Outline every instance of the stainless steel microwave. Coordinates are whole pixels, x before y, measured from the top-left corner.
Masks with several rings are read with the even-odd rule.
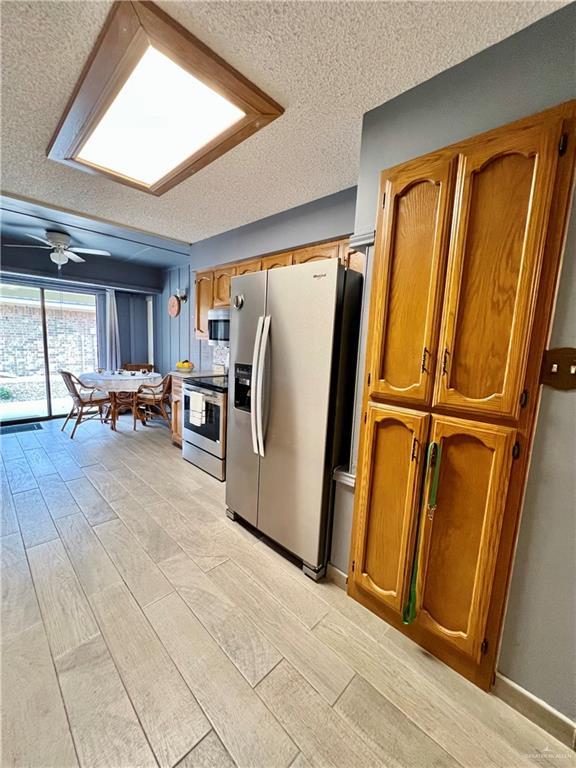
[[[222,308],[220,309],[210,309],[208,312],[208,341],[210,345],[229,345],[229,339],[230,312],[228,308]]]

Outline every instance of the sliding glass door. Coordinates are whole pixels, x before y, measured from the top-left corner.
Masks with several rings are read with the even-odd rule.
[[[49,416],[48,407],[45,351],[43,320],[43,297],[40,288],[0,283],[0,323],[2,339],[0,345],[0,417],[1,421],[40,418]]]
[[[97,341],[96,296],[92,294],[45,290],[44,293],[51,406],[52,415],[68,414],[71,406],[71,402],[62,378],[58,371],[63,368],[77,376],[83,373],[94,370],[97,365]]]
[[[0,286],[0,317],[2,340],[0,347],[0,421],[26,420],[67,414],[71,406],[71,401],[58,370],[65,369],[76,375],[93,370],[97,365],[97,298],[96,294],[55,290],[2,282]]]

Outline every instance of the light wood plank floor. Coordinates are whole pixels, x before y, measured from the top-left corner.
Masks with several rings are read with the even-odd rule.
[[[73,442],[60,433],[61,421],[44,423],[42,431],[0,437],[2,494],[1,537],[2,743],[0,765],[33,768],[132,768],[138,766],[174,767],[332,768],[473,768],[576,765],[572,752],[495,697],[480,691],[348,598],[334,583],[316,584],[249,530],[225,518],[224,486],[182,460],[163,424],[131,431],[130,419],[121,419],[118,433],[94,421],[81,425]]]

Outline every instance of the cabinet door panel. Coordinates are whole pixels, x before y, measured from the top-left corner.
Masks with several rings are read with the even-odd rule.
[[[440,347],[443,363],[437,381],[435,403],[473,412],[518,417],[520,393],[523,389],[527,355],[555,173],[558,143],[562,122],[549,119],[527,129],[506,132],[473,146],[460,155],[446,296]]]
[[[265,270],[284,267],[292,265],[293,261],[293,254],[291,253],[282,253],[266,257],[262,259],[262,269]]]
[[[431,440],[441,446],[436,503],[436,509],[429,510],[427,503],[432,475],[430,468],[426,480],[421,521],[422,528],[419,551],[417,621],[420,625],[478,660],[484,635],[508,486],[515,429],[444,417],[432,417]]]
[[[346,252],[343,256],[341,253],[341,261],[347,268],[360,273],[365,274],[365,268],[366,258],[364,253],[346,248]]]
[[[295,264],[306,263],[312,261],[322,260],[332,258],[337,258],[339,253],[339,242],[332,242],[300,249],[294,252],[293,257],[293,263]]]
[[[262,265],[260,260],[254,260],[242,263],[237,265],[236,271],[236,275],[239,276],[250,273],[261,271]]]
[[[421,472],[420,472],[429,419],[428,415],[398,408],[369,404],[366,425],[364,429],[364,457],[359,487],[360,520],[356,535],[356,551],[353,577],[357,584],[383,603],[400,613],[406,599],[413,557],[415,525],[418,515],[418,500]]]
[[[213,275],[213,305],[214,307],[230,305],[230,281],[232,277],[236,275],[236,266],[230,266],[214,270]]]
[[[195,334],[197,338],[208,338],[208,312],[213,306],[213,272],[196,273],[195,292]]]
[[[451,168],[450,156],[436,155],[400,166],[382,174],[380,187],[384,190],[386,203],[378,224],[375,273],[372,300],[375,315],[372,324],[374,336],[371,344],[370,391],[405,401],[423,403],[431,401],[435,361],[434,352],[437,342],[449,221]]]

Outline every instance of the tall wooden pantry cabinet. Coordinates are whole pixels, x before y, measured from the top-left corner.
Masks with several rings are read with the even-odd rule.
[[[491,687],[538,400],[540,363],[547,340],[574,171],[576,102],[571,102],[382,172],[380,206],[375,244],[360,448],[348,591],[355,598],[482,687]]]

